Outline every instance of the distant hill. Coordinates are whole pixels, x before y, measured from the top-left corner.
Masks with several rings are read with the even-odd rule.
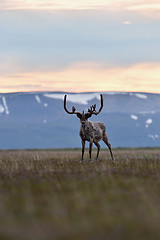
[[[29,92],[27,93],[20,93],[0,94],[0,149],[47,148],[74,148],[81,147],[81,143],[79,135],[79,119],[74,115],[70,115],[65,112],[63,108],[63,98],[66,93],[60,92]],[[100,114],[91,118],[92,121],[101,121],[106,124],[109,140],[113,147],[147,147],[160,146],[160,94],[142,93],[105,92],[103,93],[104,103],[104,108]],[[74,93],[68,93],[67,106],[69,110],[74,105],[78,111],[87,111],[88,107],[96,102],[98,108],[100,103],[99,99],[100,93],[82,93],[78,94]],[[104,147],[103,142],[100,146]]]

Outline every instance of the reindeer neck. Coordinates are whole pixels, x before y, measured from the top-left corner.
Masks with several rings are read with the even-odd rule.
[[[87,123],[87,125],[92,125],[92,120],[91,122],[88,118]]]
[[[85,130],[91,126],[92,124],[93,123],[89,120],[88,119],[84,125],[81,124],[81,127],[84,131]]]

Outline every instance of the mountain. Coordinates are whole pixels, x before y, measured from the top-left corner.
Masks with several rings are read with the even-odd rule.
[[[98,109],[100,105],[100,93],[79,93],[47,92],[29,92],[27,93],[16,93],[0,94],[0,149],[22,149],[27,148],[31,149],[36,148],[74,148],[81,147],[81,143],[79,135],[79,130],[80,126],[79,119],[74,115],[70,115],[65,112],[63,106],[63,99],[65,94],[67,94],[67,107],[70,111],[73,105],[74,105],[78,111],[87,111],[90,106],[96,103]],[[160,94],[141,93],[107,92],[103,92],[104,106],[102,111],[99,115],[91,117],[91,121],[99,121],[104,122],[107,128],[108,137],[110,142],[113,147],[147,147],[160,146]],[[101,141],[101,146],[105,148],[105,146]]]

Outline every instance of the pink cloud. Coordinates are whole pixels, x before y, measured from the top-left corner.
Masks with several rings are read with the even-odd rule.
[[[129,67],[118,67],[110,68],[106,69],[99,66],[91,63],[87,64],[83,63],[84,64],[79,64],[73,65],[63,70],[55,72],[26,72],[14,74],[5,74],[0,77],[1,92],[26,91],[72,91],[76,92],[87,91],[124,91],[147,92],[153,92],[160,93],[160,64],[156,63],[140,64],[133,65]]]

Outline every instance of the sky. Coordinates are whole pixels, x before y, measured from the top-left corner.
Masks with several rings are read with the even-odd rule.
[[[71,92],[118,91],[147,92],[160,93],[160,0],[100,0],[96,1],[90,0],[83,0],[79,1],[71,0],[38,0],[0,0],[0,93],[11,92],[38,91],[60,91]]]

